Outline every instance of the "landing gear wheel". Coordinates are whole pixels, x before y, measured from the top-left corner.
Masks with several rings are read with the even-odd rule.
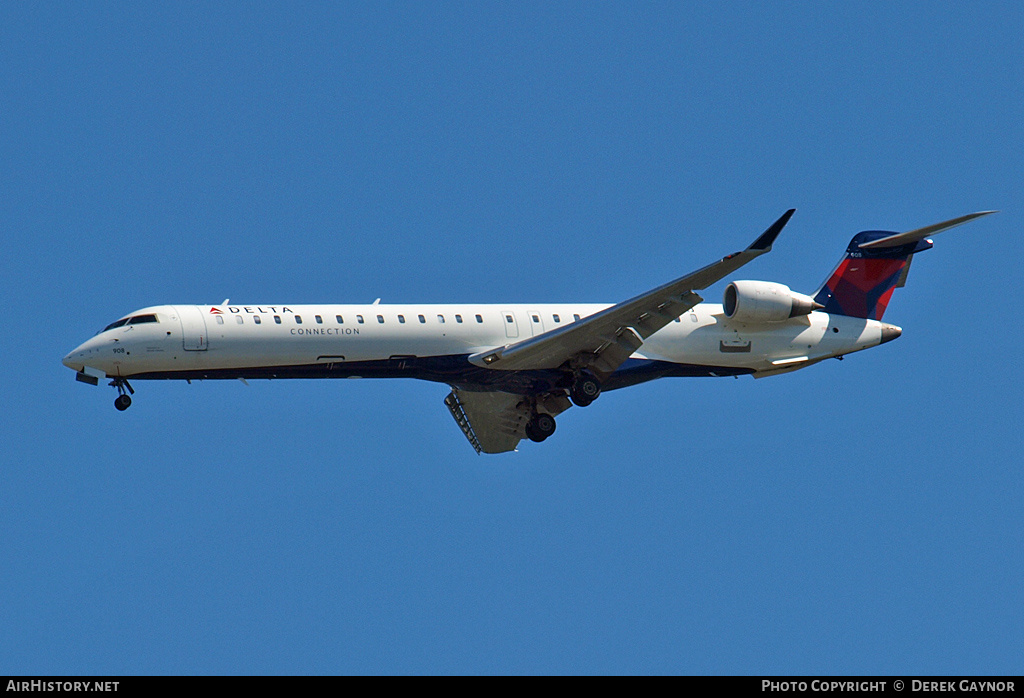
[[[601,389],[600,383],[594,375],[589,373],[582,373],[576,379],[570,389],[570,397],[577,406],[584,407],[590,405],[600,395]]]
[[[132,401],[130,397],[126,394],[122,394],[117,397],[114,402],[114,405],[117,410],[122,411],[126,410],[131,405]]]
[[[550,415],[545,413],[541,413],[534,416],[532,420],[528,423],[525,430],[528,438],[533,441],[538,443],[544,441],[554,433],[556,428],[555,418]]]

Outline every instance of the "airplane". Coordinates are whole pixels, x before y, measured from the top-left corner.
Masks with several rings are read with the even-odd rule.
[[[64,357],[63,364],[76,371],[76,379],[95,386],[103,379],[118,391],[115,408],[126,411],[135,392],[129,380],[167,379],[200,380],[212,379],[413,378],[447,384],[451,390],[443,402],[477,454],[514,451],[523,438],[542,443],[556,431],[556,417],[574,405],[586,407],[602,393],[665,377],[775,376],[889,342],[901,336],[901,328],[881,321],[895,288],[904,286],[913,256],[933,247],[930,236],[994,212],[982,211],[907,232],[864,230],[853,237],[837,267],[813,295],[804,295],[776,282],[734,280],[725,287],[722,304],[707,303],[697,294],[768,251],[796,209],[789,209],[744,250],[615,305],[563,303],[432,305],[339,305],[230,305],[162,305],[143,308],[117,319]]]

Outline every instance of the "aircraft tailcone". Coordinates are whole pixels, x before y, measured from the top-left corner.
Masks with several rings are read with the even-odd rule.
[[[902,335],[902,328],[888,324],[883,324],[881,331],[881,339],[879,344],[883,344],[896,339]]]

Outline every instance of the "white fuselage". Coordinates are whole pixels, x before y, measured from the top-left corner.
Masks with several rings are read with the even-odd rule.
[[[77,381],[95,385],[104,378],[119,392],[113,406],[122,412],[132,405],[132,379],[260,379],[403,377],[443,383],[452,388],[443,402],[468,441],[479,454],[514,451],[523,438],[542,443],[555,432],[557,416],[573,406],[587,407],[603,393],[663,377],[769,376],[789,372],[893,340],[902,334],[898,327],[880,321],[894,289],[904,284],[912,256],[933,246],[927,236],[989,213],[980,212],[905,233],[866,230],[853,237],[840,263],[814,295],[803,295],[780,283],[738,279],[727,284],[722,305],[703,302],[702,292],[768,251],[795,211],[789,209],[744,249],[617,304],[337,305],[165,305],[145,308],[115,321],[63,358],[63,363],[76,371]]]
[[[423,378],[455,384],[474,384],[482,374],[491,383],[490,377],[508,372],[474,366],[467,356],[521,341],[597,313],[607,304],[439,305],[282,305],[154,306],[131,313],[132,323],[106,329],[68,354],[63,363],[74,369],[115,378],[237,378],[389,376]],[[666,375],[767,375],[791,370],[880,344],[885,329],[898,335],[898,328],[881,322],[817,312],[780,322],[747,325],[726,319],[720,304],[702,303],[649,337],[622,369],[656,363]],[[672,373],[672,365],[688,368],[684,372]],[[156,319],[135,323],[134,319],[150,316]]]

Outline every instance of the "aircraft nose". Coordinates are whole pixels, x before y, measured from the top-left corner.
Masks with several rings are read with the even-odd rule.
[[[74,370],[79,371],[83,370],[84,362],[85,357],[91,354],[92,346],[89,341],[80,345],[63,357],[62,361],[63,365]]]
[[[77,371],[81,371],[83,367],[84,363],[83,364],[84,345],[81,345],[63,357],[62,361],[63,365]]]

